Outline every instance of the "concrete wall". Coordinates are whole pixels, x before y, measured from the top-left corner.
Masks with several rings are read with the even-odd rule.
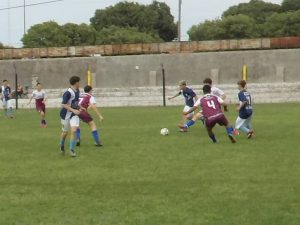
[[[15,64],[19,75],[20,83],[24,85],[31,85],[32,76],[37,75],[46,88],[63,88],[68,86],[68,78],[73,75],[80,75],[85,81],[87,68],[91,67],[92,72],[95,76],[96,87],[102,88],[105,87],[144,87],[157,85],[161,86],[161,63],[163,63],[165,68],[167,85],[177,85],[178,81],[184,79],[188,80],[190,84],[194,85],[201,84],[204,77],[213,77],[216,83],[225,84],[230,84],[234,83],[241,78],[242,67],[245,62],[248,67],[248,75],[250,83],[263,83],[300,82],[300,76],[299,74],[300,68],[299,58],[300,54],[300,49],[291,49],[289,50],[264,50],[217,52],[177,54],[128,56],[115,56],[99,57],[77,58],[44,59],[14,60],[0,61],[0,79],[9,79],[13,85],[14,75],[13,63]]]

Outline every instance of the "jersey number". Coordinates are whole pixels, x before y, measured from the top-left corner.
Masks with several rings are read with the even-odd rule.
[[[207,101],[208,108],[209,107],[215,109],[216,109],[216,108],[215,104],[213,100],[209,101]]]

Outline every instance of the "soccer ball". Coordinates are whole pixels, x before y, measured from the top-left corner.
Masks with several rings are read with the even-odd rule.
[[[161,134],[161,135],[165,136],[169,135],[169,130],[166,128],[162,128],[160,132]]]

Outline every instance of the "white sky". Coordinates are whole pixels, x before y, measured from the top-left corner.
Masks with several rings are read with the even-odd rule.
[[[63,2],[59,2],[37,6],[29,7],[26,10],[26,25],[27,29],[34,24],[41,23],[46,21],[53,20],[61,24],[69,22],[78,23],[89,23],[89,19],[93,16],[96,9],[102,9],[121,1],[119,0],[64,0]],[[182,40],[188,40],[187,30],[192,26],[208,19],[214,19],[220,17],[223,11],[233,5],[243,2],[247,2],[250,0],[182,0]],[[1,11],[0,12],[0,42],[9,45],[20,47],[22,46],[21,39],[23,35],[23,8]],[[10,6],[14,6],[23,5],[23,0],[0,0],[0,8],[4,8]],[[169,5],[176,20],[178,15],[178,0],[160,0],[161,2],[165,2]],[[48,0],[26,0],[26,4],[50,1]],[[134,0],[136,2],[149,4],[153,0]],[[283,0],[267,0],[270,2],[277,3],[281,3]]]

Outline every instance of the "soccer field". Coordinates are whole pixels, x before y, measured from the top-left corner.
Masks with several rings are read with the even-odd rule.
[[[202,124],[198,123],[187,133],[177,133],[177,125],[180,120],[181,107],[113,108],[101,109],[106,121],[99,125],[104,147],[100,149],[93,146],[92,138],[86,124],[82,124],[82,146],[77,148],[78,158],[62,156],[59,151],[60,122],[57,109],[48,110],[48,119],[49,127],[45,129],[40,128],[38,115],[32,110],[19,110],[14,120],[4,118],[1,113],[0,122],[1,133],[0,138],[0,225],[7,225],[227,225],[300,225],[300,153],[299,140],[300,128],[299,121],[300,109],[299,104],[269,104],[255,106],[254,127],[257,136],[252,140],[247,140],[243,134],[237,137],[238,143],[234,145],[229,142],[224,129],[219,127],[215,130],[219,143],[215,145],[211,143]],[[228,116],[233,123],[237,115],[234,106],[230,106]],[[166,137],[159,135],[162,127],[168,127],[171,135]]]

